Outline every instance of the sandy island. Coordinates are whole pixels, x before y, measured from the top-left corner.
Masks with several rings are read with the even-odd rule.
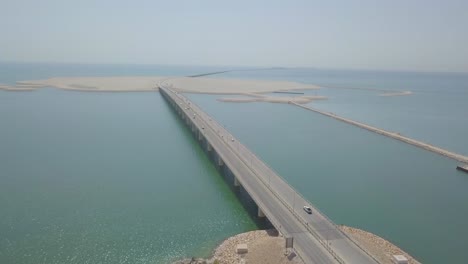
[[[380,93],[379,96],[389,96],[387,97],[396,96],[403,96],[410,95],[413,93],[410,91],[397,90],[393,90],[374,88],[367,88],[349,87],[328,87],[326,88],[335,89],[354,90],[358,90],[369,91],[378,92]]]
[[[312,96],[308,95],[292,96],[273,96],[265,94],[274,92],[319,89],[319,86],[294,82],[282,81],[249,80],[229,79],[224,79],[200,77],[176,77],[144,76],[122,77],[118,76],[116,77],[59,77],[40,80],[20,81],[14,86],[0,84],[0,89],[11,91],[30,91],[45,87],[51,87],[68,90],[110,92],[159,91],[158,85],[164,81],[168,87],[180,92],[193,93],[218,94],[229,94],[240,95],[244,97],[219,98],[218,100],[225,102],[236,102],[240,103],[255,102],[287,103],[299,106],[309,110],[323,114],[345,122],[422,148],[448,157],[464,163],[468,163],[468,157],[439,148],[401,135],[397,133],[390,132],[348,119],[340,117],[332,113],[325,112],[303,105],[315,100],[322,100],[327,98],[323,96]],[[395,96],[405,96],[413,93],[408,91],[385,90],[373,88],[336,88],[339,89],[350,89],[376,91],[381,92],[380,96],[392,97]]]
[[[153,91],[157,90],[157,83],[164,79],[166,77],[148,77],[142,76],[140,77],[59,77],[40,80],[18,81],[16,86],[0,85],[0,89],[3,89],[12,91],[25,89],[29,89],[31,90],[46,87],[50,87],[68,90],[89,91],[103,91],[118,92],[131,91],[129,92],[138,91]]]
[[[249,80],[209,78],[198,77],[196,78],[190,77],[176,77],[178,78],[137,76],[135,77],[59,77],[40,80],[19,81],[15,86],[4,85],[0,85],[0,89],[11,91],[31,91],[45,87],[50,87],[67,90],[98,92],[117,92],[158,91],[158,84],[164,80],[168,80],[167,85],[178,92],[193,93],[234,95],[241,95],[246,96],[241,98],[221,98],[220,101],[231,102],[261,102],[288,103],[292,102],[304,104],[316,100],[326,99],[326,97],[320,96],[286,96],[282,97],[276,96],[267,96],[261,94],[282,91],[320,89],[317,85],[304,84],[295,82],[281,81]]]
[[[247,103],[250,102],[260,102],[283,103],[291,103],[293,102],[299,104],[305,104],[311,102],[315,100],[324,100],[328,98],[324,96],[310,96],[306,95],[300,96],[292,96],[288,97],[286,96],[282,97],[274,96],[270,96],[264,95],[247,93],[243,95],[247,97],[231,97],[219,98],[218,101],[227,102]]]
[[[283,81],[250,80],[230,79],[198,78],[182,77],[169,80],[169,83],[172,84],[174,90],[181,92],[196,93],[223,94],[233,94],[256,93],[268,93],[276,91],[305,90],[318,89],[321,87],[315,85],[305,84],[295,82]]]
[[[207,259],[199,259],[195,258],[177,261],[173,264],[192,264],[205,263],[210,264],[216,261],[220,264],[234,264],[241,263],[244,259],[245,263],[258,264],[301,264],[304,262],[293,252],[289,252],[285,256],[285,243],[284,238],[280,236],[276,230],[257,230],[236,235],[225,240],[215,249],[211,258]],[[420,263],[404,251],[390,242],[378,236],[362,230],[345,226],[340,226],[340,229],[350,236],[355,242],[365,247],[368,252],[382,264],[392,264],[391,255],[402,255],[406,256],[410,264],[418,264]],[[243,255],[236,254],[236,246],[239,244],[247,244],[248,248],[248,253]]]
[[[40,88],[49,87],[67,90],[98,92],[141,92],[158,91],[158,84],[166,79],[167,86],[179,92],[190,93],[218,94],[229,95],[241,95],[245,97],[227,98],[220,98],[219,100],[225,102],[236,102],[241,103],[252,102],[293,103],[305,104],[315,100],[322,100],[327,98],[323,96],[300,95],[298,96],[267,96],[266,93],[290,91],[320,89],[321,87],[315,85],[286,81],[248,80],[199,77],[178,77],[150,76],[116,76],[112,77],[56,77],[47,79],[37,80],[18,81],[15,85],[8,85],[0,84],[0,90],[13,91],[33,91]],[[366,88],[351,88],[357,89],[381,92],[380,96],[399,96],[410,95],[411,91],[394,91]]]
[[[386,97],[393,96],[401,96],[410,95],[413,93],[410,91],[397,91],[395,92],[386,92],[379,95],[382,96],[388,96]]]
[[[58,77],[40,80],[19,81],[16,85],[4,85],[0,84],[0,89],[12,91],[18,91],[26,89],[31,90],[46,87],[50,87],[69,90],[90,91],[153,91],[158,90],[158,83],[169,78],[161,76],[130,76],[128,77]],[[204,78],[200,77],[196,78],[188,77],[178,77],[176,78],[171,78],[169,86],[180,92],[195,93],[220,94],[266,93],[277,91],[319,89],[318,86],[293,82],[281,81],[249,80]]]
[[[247,97],[239,98],[221,98],[220,101],[231,102],[262,102],[285,103],[293,102],[303,104],[313,101],[327,98],[322,96],[291,96],[287,97],[267,96],[261,94],[282,91],[319,89],[320,86],[283,81],[248,80],[208,78],[199,77],[195,78],[191,77],[182,77],[172,78],[157,76],[134,76],[132,77],[59,77],[40,80],[19,81],[15,86],[4,85],[0,85],[0,89],[11,91],[31,91],[45,87],[50,87],[67,90],[95,92],[137,92],[158,91],[158,84],[164,80],[168,80],[167,85],[176,91],[188,93],[221,94],[228,95],[242,95]]]

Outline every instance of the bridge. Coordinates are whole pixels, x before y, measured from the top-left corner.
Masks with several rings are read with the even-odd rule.
[[[161,94],[170,104],[195,135],[203,147],[214,156],[217,166],[226,166],[232,173],[234,177],[234,185],[243,187],[258,207],[258,216],[267,218],[278,231],[285,237],[294,237],[293,247],[296,253],[306,263],[354,263],[365,264],[378,262],[368,251],[343,232],[337,226],[283,179],[272,169],[245,146],[238,141],[233,135],[208,114],[182,94],[172,90],[164,81],[158,84]],[[313,214],[308,214],[303,210],[303,206],[309,206],[312,210]]]

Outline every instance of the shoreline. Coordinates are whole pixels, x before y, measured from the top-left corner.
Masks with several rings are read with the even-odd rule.
[[[67,90],[88,91],[98,91],[129,92],[138,91],[158,91],[158,83],[169,78],[165,76],[114,76],[112,77],[58,77],[36,80],[17,81],[15,85],[0,84],[0,90],[13,91],[32,90],[49,87]],[[171,79],[171,88],[179,92],[213,94],[235,94],[237,95],[249,93],[268,93],[276,91],[305,90],[320,89],[319,86],[288,81],[255,80],[210,78],[196,77],[176,77]]]
[[[273,264],[305,264],[302,260],[291,251],[288,256],[284,254],[284,239],[275,229],[270,230],[256,230],[238,234],[230,237],[222,241],[212,252],[211,256],[205,259],[201,258],[196,258],[177,260],[172,264],[211,264],[215,263],[224,264],[237,264],[244,260],[248,263]],[[362,246],[364,246],[372,255],[376,259],[382,264],[393,264],[391,260],[391,255],[404,255],[408,260],[408,264],[421,264],[416,259],[394,244],[385,239],[366,231],[356,228],[345,226],[339,226],[341,230]],[[247,244],[249,252],[242,256],[236,253],[236,246],[239,244]]]
[[[389,241],[381,237],[374,234],[361,229],[341,225],[339,228],[359,244],[365,247],[367,251],[369,251],[375,259],[376,259],[382,264],[394,264],[391,260],[391,255],[404,255],[408,260],[408,264],[422,264],[402,249],[396,245]]]
[[[317,100],[325,100],[329,98],[322,96],[303,95],[297,96],[283,96],[279,97],[275,96],[265,95],[257,93],[256,94],[250,93],[241,94],[245,97],[226,97],[218,98],[217,100],[222,102],[239,103],[261,102],[280,103],[290,103],[292,102],[300,104],[305,104]]]
[[[467,164],[468,162],[468,157],[451,151],[440,148],[424,142],[400,135],[399,133],[391,132],[327,112],[303,105],[314,100],[322,100],[328,98],[321,96],[313,96],[307,95],[292,97],[280,97],[264,95],[266,93],[282,91],[320,89],[320,86],[284,81],[270,81],[235,79],[231,79],[180,77],[176,77],[171,79],[170,85],[172,89],[179,92],[211,94],[234,94],[244,96],[243,98],[219,98],[218,101],[241,103],[254,102],[286,103],[295,105],[303,108],[347,123],[400,141],[423,149],[458,161]],[[40,80],[22,81],[18,81],[15,86],[0,84],[0,90],[11,91],[31,91],[45,87],[50,87],[68,90],[102,92],[134,92],[159,91],[157,84],[169,78],[161,76],[117,76],[115,77],[59,77]],[[411,95],[412,91],[392,91],[369,88],[351,88],[354,89],[385,92],[379,96],[391,97],[396,96],[404,96]]]
[[[215,263],[222,264],[236,264],[244,262],[251,263],[274,264],[304,264],[300,258],[294,254],[287,256],[284,255],[284,238],[274,229],[268,230],[255,230],[237,234],[225,239],[217,245],[208,258],[199,258],[193,257],[175,261],[171,264],[211,264]],[[241,255],[236,253],[236,246],[239,244],[247,244],[249,253]]]
[[[15,85],[8,85],[0,84],[0,89],[11,91],[20,91],[25,88],[33,90],[48,87],[66,90],[94,92],[98,91],[111,92],[122,92],[157,91],[158,89],[156,83],[166,77],[158,76],[116,76],[114,77],[57,77],[40,80],[17,81]]]
[[[296,105],[303,108],[347,123],[400,141],[423,149],[458,161],[467,164],[468,162],[468,157],[451,151],[440,148],[424,142],[400,135],[399,133],[391,132],[327,112],[303,105],[315,100],[322,100],[327,98],[323,96],[313,96],[307,95],[291,97],[280,97],[265,95],[267,93],[282,91],[320,89],[320,86],[284,81],[251,80],[237,79],[224,79],[196,77],[176,77],[171,79],[170,87],[174,90],[180,92],[209,94],[240,95],[246,97],[230,98],[219,98],[218,101],[239,103],[256,102],[285,103]],[[40,80],[22,81],[18,81],[15,86],[0,84],[0,90],[11,91],[31,91],[45,87],[52,87],[67,90],[101,92],[136,92],[159,91],[157,83],[168,79],[167,77],[157,76],[117,76],[113,77],[59,77]],[[355,89],[384,92],[381,96],[389,97],[398,96],[407,96],[413,93],[410,91],[393,91],[370,88],[344,88],[347,89]]]

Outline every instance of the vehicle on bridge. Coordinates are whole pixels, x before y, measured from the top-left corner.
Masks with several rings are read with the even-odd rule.
[[[306,213],[311,214],[312,214],[312,209],[311,208],[307,206],[303,206],[303,209]]]

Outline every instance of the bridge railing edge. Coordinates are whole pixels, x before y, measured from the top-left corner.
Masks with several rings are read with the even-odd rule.
[[[256,195],[255,192],[250,191],[250,194],[256,203],[262,207],[266,216],[268,216],[269,221],[272,221],[275,226],[281,226],[273,216],[272,214],[266,207]],[[300,254],[297,255],[302,259],[305,264],[306,262],[303,257],[302,254],[304,254],[303,249],[294,245],[295,251]],[[271,191],[272,191],[263,181],[260,176],[258,176],[254,170],[248,166],[246,167],[251,170],[264,185]],[[279,232],[284,236],[286,236],[290,235],[289,233],[284,230],[280,228]],[[166,95],[170,97],[172,97],[166,90],[166,88],[162,88],[163,94],[166,99]],[[215,145],[212,145],[212,148],[219,153],[221,154],[218,155],[222,155],[219,151]],[[280,201],[280,202],[284,204],[282,200],[278,197],[276,193],[274,193],[275,197],[277,197]],[[250,188],[247,186],[242,185],[245,187],[243,188]],[[229,163],[228,159],[224,162]],[[170,99],[175,102],[176,101],[172,98]],[[244,163],[245,163],[242,159],[240,160]],[[319,240],[320,239],[316,237],[316,239],[318,239]],[[288,210],[290,210],[289,207]],[[241,180],[243,179],[238,179]]]
[[[236,138],[237,143],[241,146],[264,166],[279,178],[281,182],[294,192],[310,205],[318,213],[335,227],[333,228],[343,235],[375,261],[379,263],[377,259],[354,239],[349,236],[343,231],[338,226],[299,192],[293,187],[279,174],[273,169],[262,159],[250,150]],[[295,210],[290,206],[288,202],[283,199],[270,185],[265,182],[265,179],[259,175],[259,173],[242,155],[237,155],[244,163],[257,177],[288,209],[299,221],[307,223],[301,216],[297,214]],[[344,263],[344,260],[325,242],[323,237],[316,232],[310,225],[304,225],[306,228],[329,252],[339,263]],[[213,117],[204,111],[194,102],[190,101],[192,107],[194,106],[198,108],[198,112],[209,117],[210,119],[217,123]],[[225,130],[227,134],[231,135],[234,139],[234,135],[223,126],[219,124],[219,128]],[[181,97],[188,100],[189,99],[179,93],[176,93],[179,98]],[[175,93],[176,92],[168,88],[160,87],[161,88]],[[229,147],[232,149],[231,144],[225,144]],[[238,152],[233,149],[233,154]],[[213,129],[211,125],[209,126]],[[205,122],[206,124],[210,123]]]
[[[269,186],[261,176],[259,175],[257,170],[251,166],[246,161],[241,155],[237,155],[244,163],[257,177],[277,198],[300,222],[304,222],[304,219],[297,214],[294,209],[290,206],[288,202],[283,199],[278,193],[278,192]],[[325,243],[323,238],[309,225],[304,225],[311,235],[312,235],[318,240],[321,245],[340,263],[345,263],[342,259],[330,246]],[[253,156],[265,166],[280,179],[282,183],[287,185],[290,189],[301,196],[301,198],[308,202],[321,216],[325,216],[317,209],[306,199],[290,185],[260,158],[250,151]],[[190,106],[198,108],[197,112],[202,113],[207,116],[212,120],[216,120],[205,112],[195,103],[191,101]],[[220,125],[219,124],[219,128],[225,130],[230,136],[235,137],[227,129]],[[177,97],[189,100],[184,96],[178,93],[177,92]],[[232,147],[231,145],[227,144],[226,145],[233,150],[233,153],[237,153]],[[173,93],[176,91],[166,88],[162,88],[170,91]],[[324,217],[333,224],[335,224],[326,217]],[[245,148],[246,148],[243,144],[239,143]],[[237,142],[241,142],[236,138]],[[211,124],[210,127],[214,130]]]

